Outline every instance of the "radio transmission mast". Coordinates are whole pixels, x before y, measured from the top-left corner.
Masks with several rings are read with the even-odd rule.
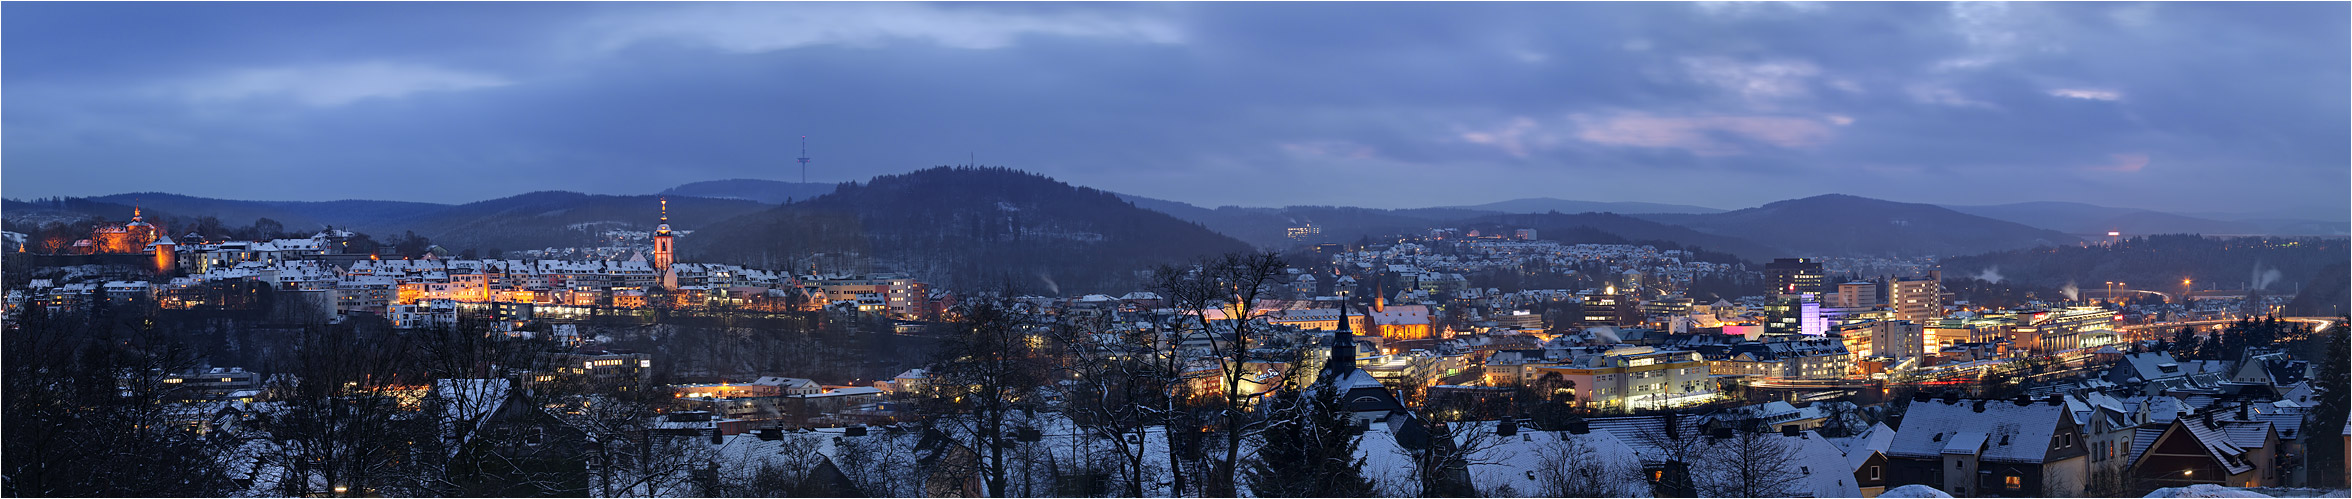
[[[807,183],[807,168],[810,161],[806,148],[806,136],[801,136],[801,155],[797,158],[797,162],[802,166],[802,182]]]

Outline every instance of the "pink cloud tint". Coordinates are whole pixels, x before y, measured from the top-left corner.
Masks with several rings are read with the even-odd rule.
[[[1516,157],[1524,158],[1529,156],[1529,148],[1527,142],[1529,132],[1538,131],[1539,125],[1532,118],[1518,117],[1504,127],[1487,131],[1473,131],[1461,133],[1460,137],[1468,142],[1495,146]]]
[[[1659,148],[1680,148],[1700,155],[1715,156],[1740,154],[1748,151],[1726,138],[1737,138],[1784,148],[1810,148],[1826,142],[1835,136],[1832,127],[1821,121],[1803,118],[1759,116],[1662,117],[1633,113],[1601,119],[1580,115],[1572,117],[1581,125],[1576,137],[1584,141],[1601,144]]]
[[[2088,169],[2099,171],[2135,172],[2141,171],[2148,165],[2150,158],[2147,154],[2135,153],[2122,153],[2109,155],[2114,161],[2108,164],[2093,166]]]

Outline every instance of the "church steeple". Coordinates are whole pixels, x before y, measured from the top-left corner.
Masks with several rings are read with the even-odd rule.
[[[1347,300],[1343,298],[1339,302],[1339,322],[1338,329],[1334,334],[1330,346],[1330,354],[1325,363],[1325,379],[1334,380],[1356,369],[1357,351],[1347,312]]]
[[[656,230],[657,234],[666,235],[670,233],[666,209],[667,204],[666,197],[660,198],[660,222]]]
[[[653,238],[653,258],[652,264],[657,272],[662,272],[665,276],[665,287],[675,287],[668,280],[668,271],[674,260],[674,238],[668,221],[666,209],[666,197],[660,199],[661,207],[660,223],[657,227]]]

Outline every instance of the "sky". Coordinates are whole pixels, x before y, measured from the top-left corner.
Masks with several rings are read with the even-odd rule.
[[[687,182],[732,178],[799,181],[800,137],[807,136],[808,180],[833,183],[966,162],[1030,170],[1078,185],[1209,206],[1347,205],[1386,208],[1463,205],[1530,197],[1675,203],[1730,209],[1828,193],[1961,206],[2059,200],[2180,212],[2290,212],[2342,217],[2352,202],[2352,7],[2338,3],[1044,3],[8,3],[0,10],[0,193],[14,199],[159,191],[228,199],[468,202],[543,190],[642,195]]]

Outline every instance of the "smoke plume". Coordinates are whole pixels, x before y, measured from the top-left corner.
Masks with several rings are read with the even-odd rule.
[[[2000,283],[2005,278],[1998,271],[1998,265],[1987,268],[1980,272],[1976,277],[1977,279],[1992,283]]]

